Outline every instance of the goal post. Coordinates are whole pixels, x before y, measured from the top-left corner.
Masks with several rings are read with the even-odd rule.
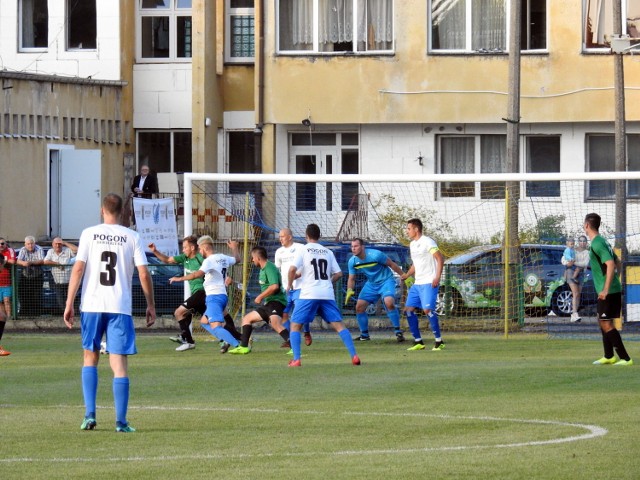
[[[298,241],[304,241],[304,230],[309,223],[319,224],[322,235],[321,241],[332,245],[343,267],[349,254],[348,245],[353,238],[362,238],[372,247],[394,245],[409,245],[405,234],[406,220],[419,217],[424,225],[424,234],[434,238],[446,259],[438,309],[445,329],[464,328],[475,322],[484,330],[504,331],[522,324],[524,318],[533,315],[556,317],[557,322],[567,320],[572,308],[572,294],[564,277],[564,268],[560,262],[567,238],[576,240],[583,232],[584,215],[594,212],[602,216],[601,234],[613,245],[621,241],[631,255],[640,254],[640,172],[564,172],[556,173],[406,175],[402,174],[338,175],[286,174],[234,174],[184,173],[184,233],[199,234],[204,230],[220,241],[233,237],[251,245],[265,244],[271,257],[277,246],[278,230],[289,227]],[[622,212],[616,212],[616,182],[626,184],[625,232],[615,226]],[[585,283],[581,310],[592,306],[590,286]],[[628,320],[640,320],[640,307],[625,305]],[[512,216],[517,220],[518,238],[509,238],[508,222]],[[626,278],[627,285],[640,284],[640,279]],[[515,258],[503,258],[502,251],[514,252]],[[353,305],[346,305],[345,315],[353,314]],[[234,221],[247,227],[233,229]],[[245,283],[242,288],[246,293],[252,286]],[[337,295],[342,304],[343,297],[338,286]],[[513,184],[514,196],[506,194]],[[514,208],[517,215],[508,214]]]

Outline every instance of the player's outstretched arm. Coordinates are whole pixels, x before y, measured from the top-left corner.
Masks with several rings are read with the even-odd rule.
[[[156,315],[152,280],[150,274],[146,265],[139,265],[138,270],[142,289],[147,303],[146,316],[146,322],[148,328],[155,323]]]
[[[66,303],[63,318],[66,325],[70,330],[72,328],[75,320],[74,317],[75,314],[74,309],[74,300],[80,285],[85,268],[85,262],[77,260],[72,269],[70,278]]]

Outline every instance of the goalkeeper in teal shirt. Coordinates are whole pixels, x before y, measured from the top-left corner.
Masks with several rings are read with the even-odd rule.
[[[347,305],[354,292],[356,274],[361,273],[366,276],[367,280],[360,292],[356,304],[356,316],[361,335],[354,340],[365,341],[370,340],[368,328],[368,316],[366,312],[367,307],[382,297],[385,310],[394,328],[397,341],[402,343],[405,339],[400,326],[400,315],[395,303],[396,281],[392,272],[400,276],[404,273],[400,267],[381,251],[373,249],[366,249],[363,239],[357,238],[351,242],[351,250],[353,254],[348,263],[348,270],[347,293],[344,304]]]

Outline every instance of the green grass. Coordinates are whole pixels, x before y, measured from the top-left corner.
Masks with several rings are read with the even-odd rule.
[[[463,478],[545,479],[638,478],[640,365],[631,367],[593,366],[591,362],[602,355],[600,341],[552,340],[536,335],[512,335],[508,340],[496,335],[449,335],[445,351],[406,352],[407,344],[396,344],[389,333],[378,333],[370,343],[356,345],[363,365],[355,368],[335,333],[317,334],[313,346],[303,349],[303,368],[291,369],[276,334],[259,334],[250,356],[219,355],[216,343],[200,342],[195,350],[177,354],[165,335],[138,335],[139,355],[130,358],[131,394],[129,420],[138,430],[135,434],[115,434],[108,357],[103,356],[99,369],[98,428],[94,431],[78,430],[84,413],[80,383],[81,352],[78,332],[58,335],[5,334],[2,344],[14,354],[0,359],[0,475],[2,479],[103,478],[107,479],[172,478],[320,479]],[[639,344],[627,342],[631,355],[640,360]],[[584,424],[607,430],[603,437],[593,433]]]

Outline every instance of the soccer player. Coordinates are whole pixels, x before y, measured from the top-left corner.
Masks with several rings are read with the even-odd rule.
[[[333,283],[342,277],[342,273],[332,251],[319,244],[320,230],[317,224],[309,224],[306,229],[306,238],[308,243],[302,247],[293,262],[288,273],[288,289],[292,290],[294,281],[299,271],[300,275],[300,295],[291,319],[291,331],[290,336],[293,353],[293,358],[289,363],[289,367],[301,367],[301,333],[302,325],[313,321],[317,313],[339,334],[351,357],[353,365],[360,365],[361,361],[356,352],[354,344],[349,332],[343,324],[340,311],[335,300]]]
[[[130,433],[136,431],[127,421],[129,395],[128,356],[136,354],[135,333],[132,315],[132,296],[131,287],[134,265],[137,269],[147,305],[146,312],[146,325],[150,326],[154,324],[156,316],[152,280],[147,267],[147,261],[139,236],[136,232],[118,224],[122,213],[123,201],[120,196],[110,193],[103,198],[101,210],[104,223],[86,229],[81,233],[78,251],[70,279],[64,315],[64,321],[68,328],[72,328],[75,320],[74,300],[82,279],[81,312],[81,331],[84,354],[84,365],[82,369],[82,383],[85,406],[85,417],[81,425],[81,430],[93,430],[96,426],[96,400],[98,385],[98,366],[101,339],[105,332],[110,365],[113,372],[113,392],[116,421],[116,432]]]
[[[414,218],[407,221],[406,233],[410,240],[410,252],[413,263],[408,270],[401,278],[405,280],[414,275],[415,282],[409,289],[405,305],[405,312],[408,320],[409,328],[414,338],[414,345],[407,350],[411,351],[424,350],[425,346],[421,336],[418,319],[415,310],[420,307],[428,317],[431,329],[435,339],[435,344],[432,350],[437,351],[444,349],[445,345],[441,336],[438,316],[435,311],[439,285],[444,263],[444,258],[435,241],[431,238],[423,234],[423,225],[420,219]]]
[[[396,283],[392,271],[400,276],[404,273],[401,268],[381,251],[375,249],[365,248],[363,239],[357,238],[351,242],[351,250],[353,254],[348,263],[348,270],[347,293],[345,299],[345,306],[354,292],[356,273],[363,273],[368,279],[359,294],[356,305],[356,317],[361,334],[353,340],[366,341],[370,340],[368,328],[368,317],[366,310],[369,304],[374,303],[382,297],[385,309],[394,329],[397,341],[401,343],[405,341],[400,325],[400,315],[395,304],[395,297]]]
[[[280,270],[283,282],[287,282],[289,269],[297,252],[304,246],[300,243],[294,242],[292,233],[289,228],[280,229],[279,236],[279,240],[282,246],[276,250],[274,258],[274,263]],[[293,283],[293,289],[287,292],[287,298],[288,302],[283,313],[283,319],[285,328],[290,329],[289,318],[295,306],[295,301],[299,298],[300,290],[300,281],[296,278]],[[305,345],[310,346],[312,343],[312,337],[310,333],[310,324],[305,324],[303,328]],[[283,342],[282,347],[290,348],[289,342]]]
[[[198,270],[183,276],[170,278],[170,282],[183,281],[188,281],[204,277],[203,285],[206,293],[206,310],[201,319],[201,326],[215,337],[234,347],[239,346],[239,341],[228,331],[223,327],[224,321],[224,311],[228,302],[226,283],[228,269],[242,260],[238,250],[238,242],[230,240],[226,243],[231,251],[233,256],[226,255],[214,252],[212,238],[206,234],[197,240],[200,254],[204,257],[204,261]]]
[[[595,288],[598,293],[597,308],[598,320],[601,331],[604,350],[604,356],[592,363],[596,365],[606,365],[611,364],[619,366],[631,366],[633,362],[626,350],[619,332],[613,324],[613,319],[620,318],[622,301],[622,286],[616,268],[621,271],[620,262],[608,243],[599,233],[599,229],[601,222],[601,217],[595,213],[591,213],[585,216],[584,231],[591,241],[590,252],[590,265]],[[619,359],[614,356],[614,348],[618,355]]]
[[[206,311],[206,295],[203,284],[203,277],[198,277],[188,282],[191,295],[175,310],[174,315],[181,329],[180,335],[169,338],[180,344],[175,351],[184,351],[195,348],[195,341],[191,332],[192,313],[197,312],[201,315]],[[204,260],[203,256],[198,252],[197,236],[193,235],[183,238],[182,245],[183,254],[175,256],[168,256],[157,250],[155,244],[151,243],[147,246],[157,258],[164,263],[176,265],[183,265],[185,275],[198,271]],[[231,316],[226,312],[225,317],[225,327],[236,339],[240,339],[240,334],[236,329]]]
[[[275,264],[267,260],[266,248],[258,246],[253,248],[251,252],[252,261],[255,266],[260,268],[259,277],[259,284],[262,292],[255,298],[255,302],[259,307],[245,315],[242,321],[242,337],[240,346],[228,351],[232,354],[246,354],[252,352],[249,344],[253,328],[253,324],[263,321],[270,325],[282,338],[284,342],[289,343],[289,331],[282,324],[283,311],[287,303],[282,286],[281,274]]]

